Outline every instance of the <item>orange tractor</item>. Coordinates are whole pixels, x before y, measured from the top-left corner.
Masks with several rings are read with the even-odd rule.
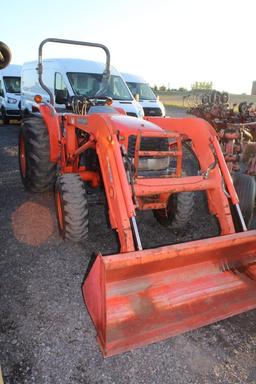
[[[109,217],[112,228],[117,231],[120,244],[120,254],[107,256],[98,255],[87,274],[82,288],[85,302],[98,334],[98,339],[104,356],[109,356],[187,331],[251,309],[256,308],[256,231],[247,231],[240,209],[237,196],[214,130],[205,120],[188,118],[180,119],[153,117],[144,120],[128,116],[123,111],[113,108],[107,93],[110,74],[110,54],[105,45],[57,39],[47,39],[42,42],[39,48],[38,75],[41,86],[50,96],[51,103],[39,103],[40,117],[31,117],[24,120],[19,139],[19,154],[21,177],[26,189],[33,191],[43,191],[55,187],[55,195],[60,234],[66,239],[79,242],[88,235],[88,203],[85,184],[95,188],[102,187],[106,196]],[[106,54],[106,67],[102,77],[102,85],[94,99],[75,97],[67,103],[84,114],[68,112],[60,115],[53,107],[54,96],[42,80],[43,67],[42,48],[46,42],[73,44],[102,48]],[[183,228],[191,218],[195,191],[204,191],[207,197],[209,210],[217,219],[220,231],[218,237],[199,240],[144,250],[136,220],[136,211],[152,210],[157,220],[173,229]],[[199,171],[191,175],[184,171],[184,145],[188,146],[198,162]]]

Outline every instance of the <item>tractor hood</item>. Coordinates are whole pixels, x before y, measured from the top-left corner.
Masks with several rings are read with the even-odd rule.
[[[163,132],[164,130],[155,124],[145,120],[123,115],[111,115],[111,120],[115,128],[119,131],[126,136],[127,135],[135,134],[136,135],[139,131],[148,132],[157,132],[155,131]]]

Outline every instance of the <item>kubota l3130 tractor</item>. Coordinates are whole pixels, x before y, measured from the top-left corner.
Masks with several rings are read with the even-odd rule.
[[[85,182],[93,188],[102,187],[105,193],[111,226],[118,234],[121,253],[105,257],[99,254],[93,264],[83,284],[84,300],[98,333],[98,338],[104,355],[108,356],[202,326],[256,307],[256,252],[255,231],[247,231],[239,206],[238,199],[214,130],[205,120],[187,118],[181,119],[154,117],[143,120],[127,116],[123,111],[112,108],[107,93],[110,74],[110,55],[108,49],[100,44],[53,39],[47,39],[40,44],[38,70],[39,82],[44,90],[49,94],[51,103],[41,103],[38,97],[40,116],[25,118],[20,132],[19,143],[19,153],[21,176],[23,183],[28,190],[39,192],[55,187],[57,213],[61,235],[66,239],[79,242],[88,235],[88,204]],[[46,42],[84,45],[102,48],[106,54],[106,68],[102,78],[102,86],[93,100],[80,95],[67,102],[73,110],[59,115],[54,108],[54,96],[43,82],[42,48]],[[218,220],[220,231],[219,237],[143,250],[135,213],[139,210],[153,210],[157,220],[174,228],[182,228],[190,218],[193,211],[194,191],[205,191],[209,210]],[[184,147],[185,143],[197,160],[199,171],[192,175],[183,168]]]

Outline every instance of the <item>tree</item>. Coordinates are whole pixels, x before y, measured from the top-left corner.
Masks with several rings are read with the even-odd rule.
[[[187,89],[183,87],[181,87],[177,90],[180,92],[187,92]]]
[[[166,91],[166,86],[165,85],[161,85],[159,88],[160,91]]]

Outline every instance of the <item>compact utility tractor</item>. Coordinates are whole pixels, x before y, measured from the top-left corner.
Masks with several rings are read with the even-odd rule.
[[[50,103],[43,103],[37,98],[40,116],[25,119],[20,132],[19,143],[19,154],[21,177],[26,189],[37,192],[51,189],[55,184],[55,196],[60,232],[64,238],[76,241],[86,238],[88,231],[88,204],[85,183],[94,188],[102,187],[105,193],[111,226],[118,234],[120,245],[120,254],[107,256],[98,255],[87,274],[83,286],[84,300],[98,333],[98,337],[104,356],[109,356],[187,331],[251,309],[256,308],[256,231],[247,231],[240,209],[237,196],[214,130],[205,120],[193,118],[178,119],[155,117],[143,119],[126,116],[125,112],[113,108],[107,94],[110,75],[110,54],[105,45],[57,39],[46,39],[39,46],[38,81],[50,97]],[[46,41],[97,47],[104,50],[107,58],[101,86],[93,100],[80,95],[68,101],[67,106],[74,110],[60,115],[54,108],[54,95],[43,82],[42,48]],[[193,213],[193,197],[195,191],[204,191],[207,197],[209,210],[218,220],[220,233],[218,237],[204,239],[144,250],[136,220],[136,211],[152,210],[159,222],[174,228],[183,228]],[[183,167],[184,145],[189,147],[198,161],[199,172],[191,176]]]

